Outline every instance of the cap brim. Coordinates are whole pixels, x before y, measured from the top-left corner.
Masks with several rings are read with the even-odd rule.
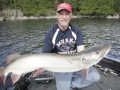
[[[60,9],[56,11],[58,12],[62,10],[66,10],[70,12],[71,14],[71,11],[67,9],[63,8]]]

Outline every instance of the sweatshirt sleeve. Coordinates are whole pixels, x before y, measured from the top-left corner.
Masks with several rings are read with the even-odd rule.
[[[51,53],[52,51],[53,46],[52,41],[52,34],[51,30],[48,30],[48,31],[45,36],[44,41],[43,47],[42,48],[42,52],[45,53]]]
[[[77,41],[76,39],[77,46],[82,45],[84,45],[83,34],[82,36],[82,32],[79,28],[77,35]]]

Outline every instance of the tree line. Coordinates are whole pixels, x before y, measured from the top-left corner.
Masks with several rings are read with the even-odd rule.
[[[27,16],[33,15],[36,16],[40,16],[55,15],[57,7],[58,4],[64,2],[70,3],[72,6],[73,10],[73,14],[76,15],[92,15],[96,16],[101,15],[111,15],[120,14],[120,0],[0,0],[0,10],[12,9],[17,10],[15,9],[20,10],[22,10],[23,14]]]

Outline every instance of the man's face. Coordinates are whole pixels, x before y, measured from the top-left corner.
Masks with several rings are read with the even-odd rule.
[[[58,24],[62,27],[68,27],[70,21],[72,16],[72,12],[71,14],[69,11],[62,9],[64,10],[60,10],[57,14]]]

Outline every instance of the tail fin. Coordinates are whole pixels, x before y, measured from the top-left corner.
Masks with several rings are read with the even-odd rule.
[[[5,85],[6,77],[6,75],[4,75],[4,68],[6,67],[0,67],[0,75],[3,85]],[[19,80],[20,76],[20,75],[15,74],[11,74],[12,84],[14,84]]]
[[[5,85],[6,77],[4,74],[4,68],[6,67],[1,67],[0,70],[0,76],[2,80],[3,85]]]

